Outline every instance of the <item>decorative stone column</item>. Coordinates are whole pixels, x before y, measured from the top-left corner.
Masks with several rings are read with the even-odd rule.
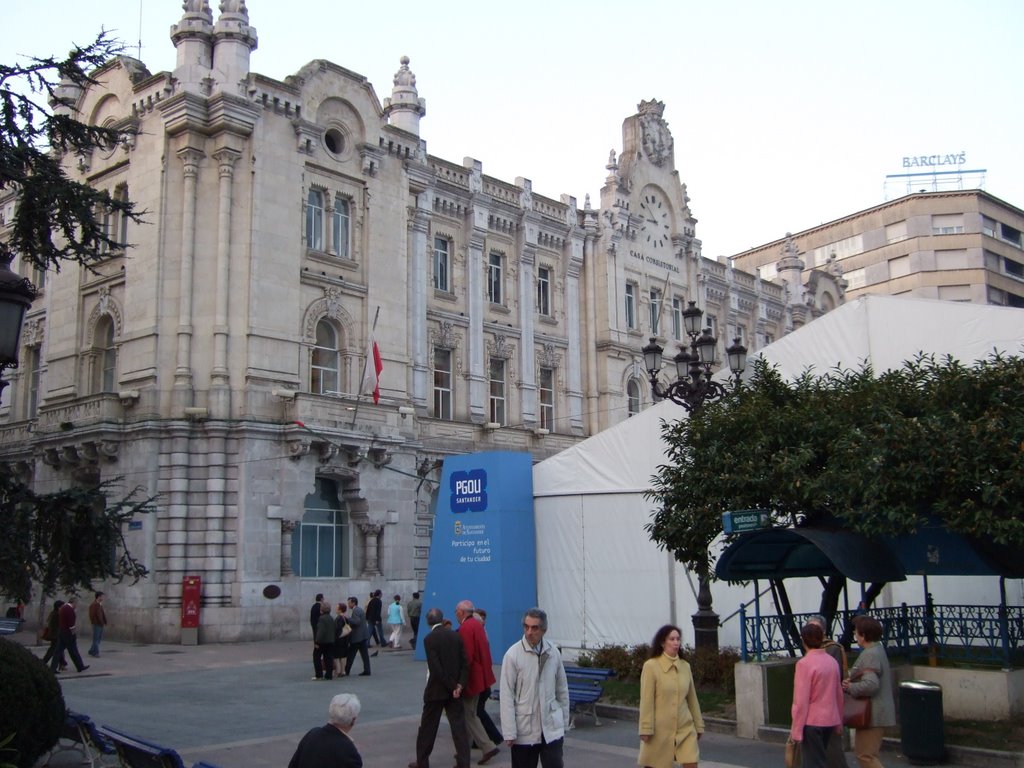
[[[193,276],[195,253],[195,238],[197,199],[197,179],[200,162],[204,156],[201,151],[191,147],[186,147],[177,153],[183,165],[183,209],[181,223],[181,258],[179,270],[179,296],[176,363],[174,385],[180,406],[191,405],[192,371],[191,351],[193,312]]]
[[[213,157],[217,160],[219,179],[218,202],[218,227],[215,272],[216,285],[214,321],[214,356],[210,382],[211,390],[209,405],[215,418],[228,418],[230,414],[230,387],[227,357],[229,329],[228,313],[230,273],[232,188],[234,167],[241,154],[236,150],[224,147],[216,151]]]
[[[380,575],[378,551],[379,537],[384,527],[383,523],[375,522],[361,522],[357,524],[364,537],[364,567],[361,577],[375,577]]]
[[[291,565],[291,557],[293,533],[298,524],[296,521],[288,520],[281,520],[281,541],[280,564],[280,571],[281,577],[286,577],[294,575]]]

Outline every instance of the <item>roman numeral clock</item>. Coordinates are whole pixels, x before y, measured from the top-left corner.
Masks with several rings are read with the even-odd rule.
[[[658,192],[650,191],[645,193],[640,203],[640,214],[643,219],[641,226],[640,241],[645,251],[652,254],[666,254],[670,253],[671,231],[671,220],[669,204],[666,198]]]

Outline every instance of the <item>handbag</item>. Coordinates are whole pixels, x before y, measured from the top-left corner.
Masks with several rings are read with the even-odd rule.
[[[871,728],[871,698],[858,698],[853,696],[848,693],[844,693],[843,724],[848,727],[856,729]]]
[[[340,638],[346,638],[352,632],[352,628],[350,624],[346,623],[343,627],[340,634]]]
[[[785,745],[785,768],[800,768],[802,761],[801,742],[796,742],[789,738]]]

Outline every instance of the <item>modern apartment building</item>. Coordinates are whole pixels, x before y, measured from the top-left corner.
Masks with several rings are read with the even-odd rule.
[[[782,256],[798,255],[805,281],[813,270],[837,264],[846,282],[847,299],[864,294],[891,294],[1024,308],[1024,211],[982,190],[915,193],[791,235],[733,256],[734,263],[742,270],[757,271],[764,280],[782,277],[778,265]]]

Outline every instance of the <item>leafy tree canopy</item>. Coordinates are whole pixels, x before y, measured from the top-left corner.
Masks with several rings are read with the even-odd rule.
[[[721,516],[724,511],[753,508],[770,510],[775,525],[787,526],[803,519],[813,523],[831,515],[843,526],[867,535],[888,535],[914,531],[929,513],[939,517],[951,531],[983,537],[1000,544],[1024,547],[1024,359],[997,355],[968,367],[948,357],[940,361],[925,355],[877,377],[868,365],[856,371],[838,369],[817,377],[808,372],[789,383],[762,359],[755,361],[753,377],[731,396],[699,410],[688,419],[662,425],[669,463],[659,466],[649,497],[660,505],[647,527],[652,539],[697,572],[706,573],[713,560],[708,546],[722,530]]]
[[[0,593],[28,601],[34,583],[46,596],[91,589],[92,580],[113,579],[119,581],[128,578],[137,581],[148,573],[147,568],[130,554],[125,545],[122,527],[136,515],[153,511],[152,498],[146,498],[138,488],[120,501],[111,501],[107,495],[115,482],[109,481],[88,488],[74,487],[47,494],[37,494],[6,470],[0,470]]]
[[[90,73],[120,53],[123,47],[103,32],[90,45],[73,48],[65,58],[32,58],[14,65],[0,64],[0,193],[13,189],[19,196],[9,236],[0,245],[0,263],[10,263],[15,255],[43,270],[52,268],[58,271],[65,260],[87,266],[103,256],[106,251],[127,245],[112,239],[118,234],[105,229],[103,211],[114,212],[140,220],[131,203],[69,177],[65,170],[67,156],[88,158],[94,149],[114,146],[131,132],[119,127],[89,125],[77,119],[74,101],[81,89],[95,82]]]

